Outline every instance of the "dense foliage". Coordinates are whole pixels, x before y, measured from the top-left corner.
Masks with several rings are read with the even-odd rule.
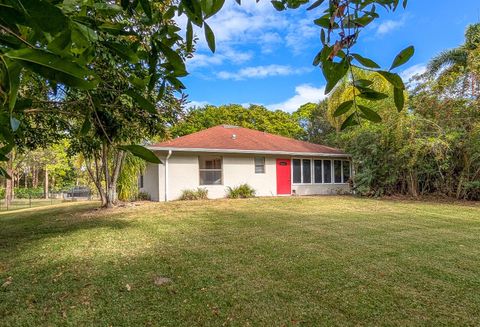
[[[233,125],[242,127],[251,128],[262,131],[294,138],[302,138],[305,133],[304,129],[298,124],[298,119],[290,114],[279,110],[271,111],[262,106],[256,105],[250,105],[248,108],[241,105],[231,104],[229,105],[216,106],[208,105],[201,107],[195,107],[189,110],[183,118],[171,128],[169,132],[172,137],[182,136],[208,128],[223,124]]]
[[[396,194],[408,194],[413,196],[429,194],[435,194],[466,199],[480,200],[480,70],[478,65],[480,46],[480,23],[467,28],[465,44],[458,48],[444,52],[432,59],[425,74],[412,81],[412,88],[408,104],[409,110],[395,115],[384,113],[394,106],[391,99],[376,102],[376,111],[383,116],[383,124],[375,124],[365,122],[359,126],[351,127],[340,133],[334,132],[319,134],[320,138],[311,137],[311,141],[317,141],[341,147],[353,155],[356,173],[355,180],[356,191],[360,194],[378,196]],[[334,113],[336,102],[340,101],[348,91],[348,81],[337,87],[328,100],[329,111]],[[326,114],[326,118],[336,129],[345,117]],[[377,79],[377,87],[382,88],[388,87],[388,82],[384,86],[378,76],[371,76],[372,81]]]

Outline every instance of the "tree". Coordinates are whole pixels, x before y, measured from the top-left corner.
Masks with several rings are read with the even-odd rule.
[[[373,80],[359,78],[356,73],[360,71],[374,71],[382,75],[394,88],[393,96],[397,110],[401,111],[404,107],[404,94],[405,86],[400,76],[392,71],[405,63],[414,55],[414,47],[410,46],[401,51],[394,59],[388,71],[382,70],[380,66],[372,60],[352,51],[353,47],[357,43],[360,33],[379,16],[376,10],[377,6],[393,11],[397,10],[400,0],[329,0],[328,8],[323,11],[323,15],[313,21],[321,28],[321,40],[323,47],[316,56],[313,62],[315,66],[320,66],[327,83],[324,94],[329,94],[341,80],[348,76],[348,82],[353,90],[351,98],[338,105],[339,110],[346,112],[352,110],[342,125],[342,129],[359,124],[361,118],[377,122],[379,117],[369,106],[358,104],[361,99],[376,101],[387,98],[387,95],[373,88]],[[271,2],[277,10],[284,10],[288,8],[297,8],[309,1],[303,0],[276,0]],[[306,10],[313,10],[320,7],[325,1],[321,0],[316,0]],[[402,0],[403,7],[407,6],[407,0]]]
[[[218,125],[224,124],[244,127],[295,138],[300,138],[304,135],[304,131],[298,124],[297,120],[290,114],[280,110],[272,111],[262,106],[256,105],[251,105],[247,108],[240,105],[230,104],[231,105],[216,106],[208,105],[190,109],[183,119],[182,119],[169,130],[170,135],[174,137],[181,136]]]
[[[331,137],[335,129],[330,122],[328,110],[328,100],[322,100],[319,104],[309,103],[302,105],[298,110],[293,113],[293,117],[297,120],[299,124],[305,132],[304,140],[315,143],[335,146],[334,141]]]
[[[459,47],[444,51],[437,56],[430,60],[424,77],[437,80],[436,87],[441,91],[448,89],[449,93],[455,92],[467,96],[475,97],[480,100],[480,22],[467,27],[465,34],[465,43]]]
[[[163,133],[167,117],[175,110],[180,110],[182,100],[174,97],[173,88],[167,87],[161,90],[162,94],[160,101],[153,107],[138,104],[131,96],[128,80],[148,73],[143,66],[119,66],[111,55],[105,53],[92,62],[102,80],[94,91],[68,90],[66,94],[66,103],[62,108],[62,112],[86,112],[86,116],[73,119],[68,114],[63,118],[70,123],[70,128],[67,134],[71,139],[72,151],[82,154],[85,160],[87,169],[99,193],[104,207],[113,207],[118,201],[117,184],[118,180],[121,175],[126,152],[130,152],[144,158],[151,156],[150,161],[158,160],[155,156],[136,144],[140,144],[149,138]],[[147,98],[153,98],[152,93],[157,93],[163,86],[155,86],[150,94],[138,95]]]
[[[100,81],[99,74],[91,64],[100,53],[106,51],[115,56],[115,62],[120,65],[139,65],[147,68],[148,74],[129,80],[129,96],[141,106],[153,107],[141,94],[151,92],[158,83],[161,91],[167,87],[183,89],[183,85],[178,78],[186,75],[184,60],[176,50],[184,46],[189,52],[193,50],[193,39],[192,24],[205,28],[205,35],[213,52],[215,48],[213,33],[205,20],[220,10],[223,5],[224,0],[214,0],[207,3],[195,0],[176,2],[151,0],[137,1],[121,1],[121,6],[111,2],[89,0],[85,1],[51,2],[44,0],[5,0],[0,6],[0,81],[1,110],[0,131],[3,145],[2,154],[10,152],[14,145],[14,133],[20,128],[24,112],[32,108],[31,99],[22,97],[18,92],[25,84],[23,77],[25,72],[31,72],[45,80],[51,91],[50,98],[54,97],[61,103],[62,98],[57,97],[57,88],[70,88],[88,90],[96,88]],[[179,34],[180,29],[176,27],[173,18],[176,13],[188,17],[187,34],[185,39]],[[152,158],[151,152],[145,149],[135,155],[148,153],[147,158]],[[0,159],[7,162],[7,157],[3,155]],[[158,98],[162,97],[162,92],[158,92]],[[0,173],[6,174],[2,167]],[[84,112],[76,112],[77,116]]]
[[[186,74],[184,60],[175,50],[183,43],[188,51],[193,51],[193,24],[203,28],[208,45],[215,52],[215,37],[206,20],[220,11],[225,0],[202,1],[198,0],[185,0],[178,2],[151,0],[134,1],[122,0],[120,6],[112,2],[87,0],[87,1],[50,2],[46,0],[5,0],[0,6],[0,46],[0,67],[2,115],[0,130],[4,146],[1,153],[8,153],[13,147],[13,134],[21,125],[21,114],[27,105],[19,95],[18,90],[24,83],[22,76],[25,71],[32,72],[45,79],[55,95],[58,85],[82,89],[94,89],[100,80],[98,74],[90,64],[97,56],[97,49],[104,47],[117,56],[116,61],[121,64],[141,64],[148,68],[149,74],[142,79],[130,81],[130,94],[135,101],[145,105],[147,100],[140,95],[147,90],[151,91],[157,82],[179,89],[185,88],[178,78]],[[327,80],[327,94],[348,71],[352,72],[352,61],[356,60],[368,68],[380,68],[374,62],[350,51],[362,30],[379,16],[376,12],[376,5],[391,10],[396,10],[400,0],[330,0],[324,14],[313,22],[321,27],[323,48],[313,61],[315,65],[321,64],[323,73]],[[276,9],[297,8],[307,3],[307,0],[276,0],[271,3]],[[174,14],[187,16],[186,37],[182,37],[173,20]],[[413,48],[409,47],[400,53],[394,61],[390,70],[406,62],[413,54]],[[378,95],[364,83],[359,85],[353,81],[361,96],[373,98]],[[384,73],[400,91],[404,86],[397,74]],[[146,31],[153,34],[148,43],[139,48]],[[398,109],[403,108],[403,101],[398,90],[395,94]],[[319,8],[325,0],[315,0],[307,10]],[[340,31],[335,37],[331,37],[334,30]],[[8,157],[2,156],[1,160],[6,161]],[[407,0],[403,0],[403,6],[406,7]]]

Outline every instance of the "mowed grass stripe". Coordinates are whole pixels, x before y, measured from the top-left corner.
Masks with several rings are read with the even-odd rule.
[[[480,319],[480,236],[480,207],[473,205],[377,200],[346,197],[308,197],[304,198],[266,198],[145,204],[108,211],[94,210],[95,203],[64,205],[0,214],[0,281],[13,277],[12,283],[0,290],[0,324],[9,326],[40,325],[104,325],[203,326],[378,325],[476,325]],[[154,280],[158,276],[171,278],[172,282],[161,286],[155,285]]]

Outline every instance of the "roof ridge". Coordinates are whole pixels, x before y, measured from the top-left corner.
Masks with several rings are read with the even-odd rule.
[[[280,151],[286,150],[296,152],[294,151],[309,153],[344,153],[342,150],[316,143],[296,139],[286,136],[271,133],[247,127],[224,124],[214,126],[172,139],[156,143],[151,145],[152,147],[165,148],[171,147],[175,148],[220,149],[257,150]]]

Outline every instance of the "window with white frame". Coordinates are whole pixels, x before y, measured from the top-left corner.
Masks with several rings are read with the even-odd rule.
[[[258,174],[264,174],[265,172],[265,157],[256,157],[254,158],[255,166],[255,173]]]
[[[199,167],[200,181],[200,185],[223,185],[222,176],[222,158],[213,156],[199,156]]]
[[[292,162],[292,171],[293,183],[296,184],[311,184],[312,182],[312,168],[311,164],[312,160],[310,159],[293,159]]]

